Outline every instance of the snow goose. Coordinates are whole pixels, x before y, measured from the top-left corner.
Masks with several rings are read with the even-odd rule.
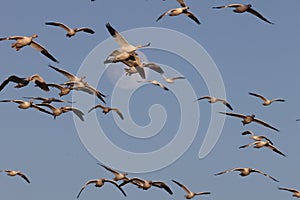
[[[106,182],[112,183],[114,185],[122,192],[124,196],[127,196],[123,189],[118,185],[115,181],[103,178],[99,179],[95,179],[87,181],[85,185],[82,187],[77,196],[77,200],[78,199],[81,193],[86,187],[87,186],[90,184],[95,184],[95,187],[102,187],[105,183]]]
[[[274,102],[285,102],[285,100],[283,99],[278,98],[274,99],[272,99],[270,100],[263,96],[262,95],[250,92],[248,94],[253,96],[258,97],[263,100],[263,104],[261,105],[267,106]]]
[[[16,51],[18,51],[25,46],[30,46],[36,50],[40,52],[47,57],[53,61],[58,63],[58,62],[43,46],[33,40],[33,38],[37,38],[39,36],[36,34],[31,35],[33,36],[11,36],[3,38],[0,38],[0,41],[5,40],[16,40],[15,44],[14,42],[11,47],[16,49]]]
[[[31,76],[26,78],[22,78],[15,75],[13,75],[9,77],[1,83],[0,87],[0,91],[10,82],[14,82],[18,84],[14,87],[16,88],[20,88],[28,85],[30,81],[34,82],[35,84],[43,90],[48,92],[49,90],[49,89],[46,83],[43,78],[39,75],[37,74],[35,74]]]
[[[230,5],[218,6],[212,8],[216,9],[227,8],[231,7],[232,8],[236,8],[233,11],[233,12],[238,13],[242,13],[247,12],[252,14],[256,16],[266,22],[270,24],[275,24],[271,22],[261,15],[260,13],[253,9],[251,4],[228,4]]]
[[[128,180],[128,178],[126,176],[129,174],[127,173],[121,173],[116,170],[113,169],[102,164],[98,163],[97,164],[101,166],[107,170],[114,174],[114,176],[115,176],[113,180],[115,181],[124,180]]]
[[[240,172],[240,176],[247,176],[251,173],[253,172],[262,174],[263,175],[277,182],[279,182],[278,180],[267,174],[259,170],[251,168],[235,168],[227,170],[226,170],[218,173],[214,175],[216,176],[221,175],[225,173],[233,172],[234,171],[238,171]]]
[[[184,0],[177,0],[177,1],[181,6],[182,7],[178,8],[171,9],[165,12],[161,15],[158,17],[156,21],[158,21],[162,18],[167,15],[172,16],[176,16],[181,14],[185,14],[186,16],[190,18],[198,24],[200,24],[200,22],[197,18],[192,12],[188,11],[189,7],[185,4]]]
[[[156,181],[146,180],[138,178],[134,177],[136,178],[127,179],[129,180],[124,180],[119,186],[121,187],[125,185],[126,184],[131,183],[144,190],[148,190],[152,186],[164,189],[166,191],[171,195],[173,194],[172,190],[170,189],[168,185],[161,181]]]
[[[187,194],[185,196],[186,199],[192,199],[194,196],[199,195],[203,195],[212,194],[209,192],[193,192],[187,187],[181,183],[175,180],[172,180],[172,181],[182,188]]]
[[[73,88],[69,86],[64,86],[54,83],[50,83],[46,85],[49,87],[53,87],[56,88],[60,90],[59,96],[63,96],[69,94],[72,89],[73,91]]]
[[[136,81],[139,83],[143,83],[147,82],[152,84],[158,86],[167,91],[169,90],[166,86],[156,80],[144,80],[142,81]]]
[[[62,28],[66,31],[67,31],[66,37],[71,37],[75,35],[76,33],[81,31],[84,32],[92,34],[96,33],[91,29],[86,27],[76,28],[71,28],[64,24],[59,22],[45,22],[46,26],[47,25],[57,26]]]
[[[8,176],[16,176],[17,175],[21,177],[28,183],[30,183],[29,179],[20,171],[12,170],[0,170],[0,172],[6,172]]]
[[[45,103],[40,103],[42,104],[37,104],[38,106],[42,106],[50,108],[52,111],[53,116],[54,114],[54,119],[58,116],[62,114],[63,113],[65,113],[71,111],[78,116],[81,120],[82,121],[84,121],[83,114],[84,116],[84,113],[78,109],[70,106],[67,106],[58,108],[53,106],[53,105]]]
[[[104,111],[101,111],[105,114],[106,114],[111,111],[115,111],[123,121],[124,119],[123,114],[121,112],[118,108],[112,108],[103,106],[100,104],[97,105],[91,108],[88,112],[88,113],[97,108],[100,108]]]
[[[288,191],[293,193],[293,197],[295,197],[300,198],[300,191],[292,188],[286,188],[278,187],[279,190],[283,190]]]
[[[248,123],[255,122],[262,125],[272,129],[278,132],[280,131],[276,128],[275,128],[267,123],[261,120],[257,119],[256,119],[254,114],[250,115],[244,115],[236,113],[219,112],[219,113],[227,115],[236,117],[244,119],[242,121],[243,125],[250,124]]]
[[[233,110],[233,108],[231,106],[226,100],[218,98],[211,96],[204,96],[202,97],[201,97],[195,100],[196,101],[202,100],[204,99],[208,99],[208,102],[211,103],[221,102],[222,103],[226,106],[231,110]]]
[[[146,47],[150,46],[150,43],[144,45],[140,45],[134,46],[129,43],[123,36],[110,25],[110,23],[107,23],[106,26],[107,29],[111,35],[120,46],[122,51],[129,53],[128,56],[129,58],[130,54],[131,53],[132,53],[137,50],[137,49]]]
[[[249,138],[254,140],[257,141],[261,141],[265,140],[269,142],[269,143],[273,145],[272,141],[266,137],[262,135],[256,135],[252,132],[248,130],[249,131],[245,131],[241,134],[244,135],[250,135]]]
[[[19,104],[18,108],[23,109],[34,108],[40,111],[48,114],[53,115],[52,113],[40,107],[36,104],[35,105],[31,99],[31,101],[15,100],[0,100],[0,102],[11,102]]]
[[[275,145],[270,144],[270,142],[266,141],[256,141],[251,143],[238,147],[241,148],[246,148],[252,146],[254,147],[252,148],[259,148],[266,147],[279,154],[286,157],[286,155],[279,150],[279,149],[274,146]]]
[[[96,95],[101,101],[105,103],[105,101],[103,97],[105,97],[106,96],[83,80],[86,78],[84,77],[80,77],[80,78],[71,73],[59,68],[50,65],[48,66],[68,78],[68,81],[63,84],[66,85],[72,88],[72,89],[81,91]]]

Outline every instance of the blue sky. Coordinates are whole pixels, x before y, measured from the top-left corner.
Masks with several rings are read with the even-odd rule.
[[[241,14],[232,13],[231,9],[215,10],[210,7],[236,2],[226,1],[201,1],[185,0],[192,12],[198,17],[202,24],[198,25],[185,16],[171,17],[167,16],[156,23],[156,18],[165,11],[179,5],[175,0],[162,1],[158,0],[104,1],[97,0],[65,1],[12,1],[4,0],[0,15],[1,37],[13,35],[29,35],[36,33],[40,36],[35,40],[46,47],[61,63],[57,64],[27,46],[18,52],[9,47],[13,41],[2,41],[0,45],[2,72],[0,76],[1,81],[13,74],[24,77],[37,73],[44,77],[46,81],[62,83],[66,79],[46,65],[51,64],[76,74],[84,71],[86,66],[99,70],[106,69],[98,84],[97,80],[98,70],[93,74],[78,74],[86,75],[89,82],[107,95],[107,104],[117,107],[124,103],[121,99],[113,99],[114,82],[109,79],[123,73],[123,65],[104,66],[103,62],[108,50],[118,48],[105,28],[107,21],[120,32],[127,31],[129,41],[134,44],[152,42],[153,48],[142,49],[140,54],[144,54],[150,62],[158,63],[164,67],[167,76],[183,75],[186,79],[167,86],[172,89],[169,93],[151,85],[139,85],[134,82],[139,79],[137,75],[126,77],[127,83],[133,81],[133,88],[138,88],[131,97],[128,106],[132,120],[127,118],[122,122],[110,113],[105,116],[99,110],[88,114],[87,110],[99,101],[86,94],[76,93],[88,98],[88,102],[78,102],[73,105],[83,110],[87,121],[96,116],[108,139],[121,148],[138,153],[153,151],[164,146],[175,137],[183,111],[178,108],[182,97],[188,108],[200,113],[199,128],[191,146],[177,161],[162,169],[147,173],[129,173],[130,177],[138,176],[146,179],[166,181],[174,192],[173,197],[157,188],[146,191],[138,190],[134,185],[125,185],[127,199],[162,199],[183,198],[184,192],[170,181],[174,179],[182,182],[195,191],[211,191],[211,195],[194,198],[217,199],[241,198],[249,200],[257,196],[270,199],[292,198],[288,192],[280,191],[276,187],[289,187],[300,189],[298,178],[297,142],[300,138],[298,131],[300,124],[295,120],[300,118],[300,110],[297,106],[299,99],[297,89],[299,82],[298,58],[300,29],[296,24],[299,1],[289,1],[290,7],[286,8],[286,2],[274,0],[271,6],[269,2],[254,1],[241,3],[251,3],[254,8],[275,24],[271,25],[247,13]],[[0,144],[0,169],[17,169],[23,171],[31,181],[31,185],[16,177],[8,177],[4,174],[0,174],[1,198],[10,199],[75,199],[81,187],[88,179],[103,178],[112,178],[111,174],[97,165],[98,160],[88,151],[82,141],[82,136],[78,129],[78,120],[74,120],[71,113],[66,113],[53,120],[51,116],[31,110],[20,110],[15,103],[1,103],[2,129]],[[227,98],[236,113],[256,114],[258,118],[270,123],[281,131],[278,133],[256,124],[251,124],[243,127],[239,119],[227,117],[220,138],[211,152],[203,159],[198,158],[199,150],[208,128],[214,109],[206,102],[193,103],[194,99],[185,98],[173,92],[182,90],[184,84],[191,84],[196,97],[207,95],[210,86],[206,85],[205,78],[196,73],[190,61],[168,52],[155,49],[159,42],[145,40],[147,34],[139,36],[130,35],[130,30],[149,27],[166,28],[183,34],[191,38],[203,47],[216,65],[224,83]],[[253,142],[240,134],[248,129],[259,135],[265,135],[271,139],[278,148],[287,154],[286,158],[266,149],[238,149],[239,146]],[[36,88],[31,83],[26,87],[16,90],[11,83],[1,91],[1,99],[20,99],[24,96],[35,96],[58,97],[56,89],[47,93]],[[96,199],[101,198],[124,199],[121,193],[108,184],[101,188],[87,187],[81,195],[80,199]],[[80,33],[71,38],[66,38],[63,29],[44,25],[45,21],[60,21],[72,27],[88,26],[94,29],[96,33],[92,35]],[[251,167],[259,169],[277,178],[279,183],[274,182],[258,174],[252,174],[247,177],[241,177],[235,172],[216,177],[212,174],[235,167]],[[160,132],[149,138],[138,138],[151,133],[139,128],[141,136],[136,137],[122,131],[122,127],[133,122],[138,126],[158,124],[163,126]],[[268,107],[263,107],[260,100],[249,95],[248,92],[258,92],[270,98],[286,98],[286,103],[275,103]],[[151,117],[151,112],[157,112],[165,123]],[[158,79],[164,83],[159,75],[149,72],[149,79]],[[98,134],[98,129],[86,128],[86,134]],[[110,42],[102,52],[99,44],[108,39]],[[174,46],[180,51],[183,46],[178,38]],[[107,155],[111,155],[108,150],[99,146],[98,150]],[[188,118],[183,119],[195,122],[194,113]],[[190,49],[189,55],[198,55],[194,49]],[[162,38],[157,33],[156,38],[165,41],[171,38]],[[161,104],[158,111],[150,106]],[[62,99],[71,100],[72,94]],[[192,138],[191,133],[187,132],[187,138]],[[223,111],[225,107],[216,107]],[[122,159],[115,156],[114,160]]]

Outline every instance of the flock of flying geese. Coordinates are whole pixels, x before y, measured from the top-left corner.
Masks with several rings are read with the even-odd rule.
[[[154,63],[143,63],[136,52],[137,49],[148,47],[150,43],[135,46],[131,44],[117,31],[107,22],[106,27],[110,34],[121,47],[113,51],[104,62],[104,64],[115,63],[121,62],[129,68],[124,68],[125,72],[128,76],[137,73],[141,76],[142,80],[137,82],[144,83],[150,83],[158,86],[165,90],[169,90],[166,86],[156,80],[147,80],[145,73],[144,68],[148,68],[160,74],[166,83],[172,83],[177,80],[183,79],[186,77],[176,77],[168,78],[161,67]],[[9,76],[0,86],[0,92],[11,82],[16,83],[15,88],[21,88],[26,86],[31,82],[44,91],[48,92],[51,88],[55,88],[59,90],[58,96],[68,95],[72,91],[81,91],[95,96],[105,104],[105,95],[85,81],[85,77],[79,77],[63,69],[50,65],[48,66],[68,79],[62,84],[46,82],[38,73],[28,77],[20,77],[16,75]],[[151,186],[163,189],[169,194],[173,194],[172,190],[165,182],[159,181],[146,180],[136,177],[128,178],[126,173],[122,173],[107,166],[98,164],[115,175],[113,179],[101,178],[87,181],[80,190],[77,196],[78,199],[82,192],[88,185],[93,184],[97,187],[102,187],[106,182],[112,184],[120,190],[125,197],[126,194],[122,187],[128,184],[132,184],[143,190],[148,190]],[[10,102],[17,103],[19,108],[23,109],[34,108],[42,112],[56,117],[64,113],[72,111],[84,122],[84,113],[76,107],[69,106],[56,107],[50,103],[56,102],[63,103],[75,103],[73,102],[52,97],[48,98],[44,97],[24,97],[24,99],[29,99],[29,101],[21,100],[0,100],[0,102]],[[18,51],[24,47],[29,46],[35,49],[54,62],[58,63],[58,61],[45,47],[33,40],[38,37],[37,33],[30,36],[12,36],[0,38],[0,41],[7,40],[14,40],[17,41],[10,46]],[[261,135],[256,135],[250,131],[244,131],[241,135],[248,135],[254,142],[238,147],[245,148],[253,146],[255,148],[261,148],[265,147],[283,156],[287,156],[274,146],[273,142],[265,136]],[[198,24],[201,23],[193,13],[189,11],[189,7],[185,4],[184,0],[177,0],[181,7],[168,10],[158,17],[156,21],[160,20],[167,15],[172,16],[183,14],[190,18]],[[228,8],[234,8],[233,12],[240,13],[247,12],[256,16],[267,23],[274,24],[260,14],[260,13],[253,9],[251,4],[230,4],[228,5],[212,7],[215,9]],[[254,115],[245,115],[237,113],[225,112],[220,112],[220,114],[241,118],[244,125],[254,122],[279,132],[279,130],[271,125],[259,119]],[[79,32],[83,32],[91,34],[96,33],[90,28],[85,27],[77,28],[72,28],[60,22],[46,22],[45,25],[59,27],[65,30],[67,37],[73,37]],[[278,180],[262,171],[252,168],[233,168],[214,174],[216,176],[231,172],[238,171],[241,176],[247,176],[252,173],[259,173],[274,181],[278,182]],[[211,192],[192,192],[188,187],[176,180],[171,181],[183,189],[186,193],[185,198],[190,199],[197,195],[207,195]],[[204,96],[194,100],[197,101],[207,99],[209,103],[214,103],[218,102],[222,103],[231,110],[233,110],[232,106],[226,100],[210,96]],[[91,108],[88,112],[98,108],[102,109],[104,114],[114,110],[123,121],[124,118],[119,109],[107,107],[99,104]],[[260,94],[252,93],[248,94],[259,98],[263,101],[263,105],[267,106],[274,102],[283,102],[286,100],[280,99],[274,99],[270,100]],[[26,182],[30,183],[29,179],[20,171],[10,170],[0,170],[0,172],[6,172],[8,176],[21,176]],[[290,188],[285,188],[279,187],[278,189],[292,192],[294,196],[300,198],[300,191]],[[118,185],[117,181],[124,181]],[[42,101],[36,104],[33,101]]]

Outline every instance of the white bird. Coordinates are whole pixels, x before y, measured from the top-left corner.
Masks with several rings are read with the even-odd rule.
[[[273,145],[272,141],[266,137],[262,135],[256,135],[252,132],[248,130],[249,131],[245,131],[241,134],[244,135],[248,135],[250,134],[249,138],[254,140],[257,141],[261,141],[265,140],[269,142],[269,143]]]
[[[49,67],[50,67],[63,75],[68,78],[68,81],[63,84],[69,86],[73,89],[75,90],[79,90],[87,93],[96,95],[101,101],[105,103],[105,101],[103,97],[105,97],[105,95],[101,93],[101,92],[90,85],[86,82],[84,81],[85,77],[80,77],[80,78],[71,73],[59,68],[49,65]]]
[[[95,187],[102,187],[105,183],[106,182],[112,183],[114,185],[122,192],[124,196],[127,196],[123,189],[118,185],[115,181],[103,178],[99,179],[96,179],[90,180],[82,187],[77,196],[78,199],[81,193],[86,187],[87,186],[90,184],[95,184]]]
[[[267,141],[256,141],[251,143],[238,147],[241,148],[246,148],[252,146],[255,148],[259,148],[266,147],[279,154],[286,157],[287,156],[283,153],[277,148],[269,142]]]
[[[243,125],[250,124],[248,123],[255,122],[262,125],[272,129],[278,132],[280,131],[276,128],[261,120],[257,119],[256,119],[254,114],[250,115],[244,115],[236,113],[229,113],[219,112],[219,113],[227,115],[236,117],[244,119],[242,121]]]
[[[190,18],[198,24],[200,24],[200,22],[194,14],[188,10],[190,8],[185,4],[184,0],[177,0],[177,2],[182,6],[178,8],[174,8],[169,10],[165,12],[161,15],[158,17],[156,21],[158,21],[162,18],[167,15],[172,16],[176,16],[181,14],[185,14],[186,16]]]
[[[222,103],[226,106],[231,110],[233,110],[233,108],[231,106],[226,100],[218,98],[211,96],[204,96],[202,97],[201,97],[195,100],[196,101],[198,101],[204,99],[208,99],[208,102],[211,103],[221,102]]]
[[[12,170],[0,170],[0,172],[6,172],[8,176],[16,176],[17,175],[21,177],[28,183],[30,183],[29,179],[20,171]]]
[[[121,34],[117,31],[108,23],[107,22],[106,27],[107,29],[111,35],[120,46],[122,51],[129,53],[128,58],[130,55],[130,53],[134,53],[137,49],[146,47],[150,46],[150,43],[144,45],[140,45],[134,46],[129,43]]]
[[[3,38],[0,38],[0,41],[5,40],[16,40],[16,42],[11,45],[11,47],[16,49],[16,51],[18,51],[25,46],[29,46],[40,52],[47,57],[53,61],[58,63],[58,62],[43,46],[33,40],[33,38],[37,38],[39,36],[36,34],[31,35],[33,36],[11,36]]]
[[[40,105],[34,104],[32,100],[28,101],[18,100],[0,100],[0,102],[11,102],[19,104],[18,108],[23,109],[33,108],[37,109],[37,110],[48,114],[53,115],[52,113],[40,107],[38,106]]]
[[[73,36],[78,32],[82,31],[87,33],[94,34],[95,32],[90,28],[85,27],[77,28],[71,28],[64,24],[59,22],[45,22],[46,25],[58,26],[62,28],[66,31],[67,31],[66,37],[67,35],[67,37],[71,37]]]
[[[216,9],[227,8],[231,7],[236,9],[233,10],[233,12],[238,13],[242,13],[247,12],[252,14],[256,16],[266,22],[270,24],[274,24],[268,20],[260,14],[260,13],[253,9],[251,4],[228,4],[230,5],[218,6],[212,8]]]
[[[12,75],[2,82],[0,86],[0,92],[9,82],[13,82],[18,84],[14,87],[16,88],[20,88],[28,85],[30,81],[33,82],[39,87],[43,90],[47,92],[49,91],[49,89],[46,83],[43,78],[39,75],[37,74],[35,74],[31,76],[26,78],[22,78],[15,75]]]
[[[118,108],[112,108],[103,106],[99,104],[91,108],[88,112],[88,113],[97,108],[100,108],[104,111],[101,111],[105,114],[106,114],[111,111],[115,111],[123,121],[124,119],[123,114],[121,112]]]
[[[63,113],[65,113],[71,111],[78,116],[81,120],[82,121],[84,121],[83,114],[84,116],[84,113],[78,109],[70,106],[67,106],[58,108],[53,106],[53,105],[46,103],[43,103],[39,104],[36,105],[40,106],[44,106],[50,108],[52,111],[53,116],[54,114],[54,119],[58,116],[62,114]]]
[[[135,177],[136,178],[127,179],[129,180],[124,180],[119,186],[121,187],[125,185],[126,184],[131,183],[144,190],[148,190],[152,186],[164,189],[166,191],[171,195],[173,194],[172,190],[170,189],[168,185],[161,181],[156,181],[146,180]]]
[[[144,80],[142,81],[138,81],[136,82],[141,83],[145,82],[143,83],[147,82],[152,84],[158,86],[167,91],[169,90],[166,86],[156,80]]]
[[[50,83],[46,85],[49,87],[53,87],[56,88],[60,90],[59,96],[63,96],[69,94],[72,89],[73,91],[73,88],[69,86],[65,86],[58,84],[54,83]]]
[[[187,187],[181,183],[175,180],[172,180],[172,181],[182,188],[187,194],[185,196],[186,199],[192,199],[194,196],[199,195],[203,195],[212,194],[209,192],[193,192]]]
[[[295,197],[300,198],[300,191],[292,188],[286,188],[278,187],[279,190],[283,190],[288,191],[293,193],[293,197]]]
[[[259,170],[251,168],[235,168],[227,170],[217,173],[216,175],[215,173],[215,176],[220,175],[226,173],[232,172],[234,171],[238,171],[240,172],[240,176],[247,176],[251,173],[253,172],[262,174],[263,175],[277,182],[279,182],[278,180],[267,174]]]
[[[258,97],[263,100],[263,104],[261,105],[267,106],[274,102],[285,102],[285,100],[283,99],[278,98],[274,99],[272,99],[270,100],[263,96],[262,95],[250,92],[249,91],[249,95],[255,96]]]

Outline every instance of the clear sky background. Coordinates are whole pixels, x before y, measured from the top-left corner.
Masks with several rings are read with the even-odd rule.
[[[227,99],[233,107],[235,112],[246,114],[256,114],[258,118],[266,121],[280,129],[278,133],[256,124],[242,126],[239,119],[228,117],[221,135],[215,147],[208,156],[200,160],[198,154],[211,117],[211,105],[206,102],[198,102],[201,119],[198,133],[193,143],[183,156],[171,165],[155,172],[129,175],[148,179],[165,181],[174,192],[173,197],[156,187],[146,191],[138,190],[133,184],[123,187],[127,194],[126,199],[183,199],[184,192],[170,181],[175,179],[187,185],[192,191],[210,191],[212,195],[194,198],[213,199],[254,199],[259,194],[261,199],[273,199],[292,198],[290,193],[277,190],[279,186],[300,189],[299,174],[298,145],[300,124],[295,120],[300,117],[298,86],[299,82],[299,70],[298,61],[300,49],[299,44],[300,27],[297,25],[299,1],[294,0],[287,2],[275,0],[271,2],[253,1],[232,2],[223,0],[202,1],[186,0],[191,10],[203,24],[198,25],[185,16],[167,17],[156,23],[157,17],[165,11],[178,6],[176,0],[132,0],[128,1],[112,0],[108,1],[98,0],[92,2],[88,0],[65,0],[39,1],[3,0],[0,15],[1,37],[13,35],[29,35],[36,33],[40,36],[35,40],[46,47],[61,63],[57,64],[27,46],[18,52],[10,48],[11,41],[3,41],[0,45],[2,71],[0,77],[1,81],[13,74],[24,77],[37,73],[44,77],[46,81],[62,83],[65,79],[46,65],[51,64],[76,74],[81,64],[90,52],[101,42],[110,37],[105,25],[108,21],[120,32],[135,28],[150,27],[162,27],[181,32],[192,38],[204,47],[215,62],[222,76],[225,86]],[[20,110],[15,103],[0,103],[2,115],[0,149],[0,169],[20,169],[30,178],[31,184],[26,183],[18,177],[12,178],[0,173],[0,197],[7,200],[26,199],[36,200],[75,199],[80,188],[88,179],[103,178],[112,178],[111,174],[97,165],[98,161],[88,152],[82,143],[75,127],[72,114],[66,113],[53,120],[51,116],[31,110]],[[130,105],[131,116],[136,123],[145,127],[149,122],[148,110],[152,104],[161,104],[169,114],[164,129],[157,135],[150,139],[138,139],[125,136],[115,123],[111,113],[105,116],[97,109],[97,117],[106,129],[107,137],[121,147],[134,152],[143,152],[152,151],[164,145],[173,137],[180,120],[180,110],[173,94],[155,87],[141,86],[133,96]],[[149,61],[170,66],[185,76],[192,85],[197,97],[209,94],[202,77],[195,77],[192,70],[184,68],[189,65],[184,60],[168,59],[168,55],[161,55],[147,49],[141,50],[147,57]],[[239,146],[253,142],[240,134],[248,129],[259,135],[265,135],[271,139],[278,148],[288,155],[285,158],[267,149],[238,149]],[[58,96],[55,89],[47,93],[35,88],[31,82],[27,88],[15,89],[11,83],[1,93],[1,99],[20,99],[24,96]],[[81,195],[80,199],[125,199],[117,189],[108,184],[98,190],[91,185]],[[271,25],[248,13],[240,14],[233,13],[231,9],[215,10],[211,7],[231,3],[251,3],[254,8],[275,24]],[[235,172],[216,177],[214,173],[235,167],[251,167],[262,170],[278,179],[278,183],[258,174],[252,174],[247,177],[241,177]],[[60,21],[72,27],[86,26],[95,29],[95,34],[78,33],[75,37],[67,38],[63,29],[44,25],[45,21]],[[262,107],[260,99],[250,96],[247,92],[258,92],[270,98],[286,98],[286,103],[275,103],[268,107]],[[103,78],[97,88],[108,95],[107,101],[110,106],[110,96],[113,85],[108,76]],[[96,67],[105,68],[100,58],[108,55],[99,55],[99,62]],[[181,87],[179,81],[169,87]],[[130,43],[148,42],[137,39]],[[119,66],[118,73],[123,73],[123,66]],[[70,95],[62,98],[72,100]],[[190,98],[191,106],[195,104]],[[177,74],[165,74],[172,76]]]

